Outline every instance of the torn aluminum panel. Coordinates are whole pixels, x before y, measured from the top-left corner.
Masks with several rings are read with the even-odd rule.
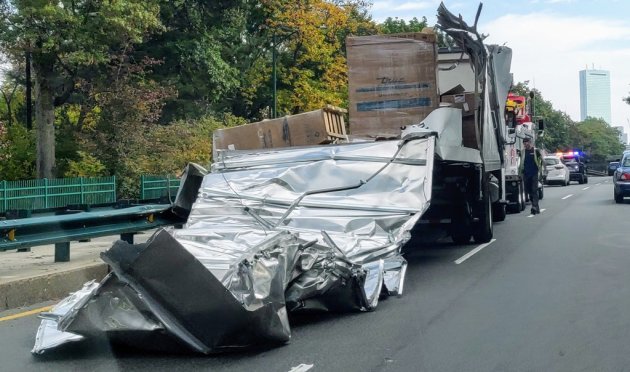
[[[182,229],[160,230],[147,243],[134,245],[118,242],[102,256],[114,272],[90,292],[55,315],[56,331],[82,338],[106,337],[117,342],[147,349],[173,349],[179,346],[201,353],[212,353],[264,343],[284,343],[291,339],[287,311],[317,310],[334,311],[364,311],[375,309],[382,294],[401,295],[407,265],[400,252],[417,220],[429,206],[436,137],[429,133],[411,133],[402,140],[245,152],[224,152],[213,166],[213,172],[204,176],[186,224]],[[34,351],[40,353],[59,344],[48,343],[44,334]],[[183,207],[190,198],[181,198]]]
[[[40,314],[42,321],[40,326],[37,331],[36,338],[32,353],[39,354],[43,353],[45,350],[53,348],[69,342],[74,342],[84,340],[83,336],[59,330],[58,325],[59,319],[68,314],[81,304],[85,302],[98,287],[98,283],[91,281],[83,285],[83,288],[67,297],[53,307],[50,312]]]
[[[507,94],[511,80],[509,69],[511,62],[511,49],[503,46],[488,46],[483,43],[485,36],[478,33],[477,26],[482,7],[480,3],[473,26],[467,24],[462,18],[454,15],[441,3],[438,9],[437,26],[453,39],[456,44],[470,57],[470,63],[475,74],[476,86],[481,87],[482,105],[479,119],[481,124],[482,154],[483,163],[486,171],[493,171],[501,169],[503,162],[503,143],[505,122],[503,116]]]

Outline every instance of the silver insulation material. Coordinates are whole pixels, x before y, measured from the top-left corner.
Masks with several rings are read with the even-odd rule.
[[[131,245],[120,241],[101,255],[114,271],[99,284],[91,283],[56,306],[50,314],[45,314],[36,339],[33,353],[41,353],[67,342],[102,337],[139,348],[165,350],[182,348],[206,354],[264,343],[281,343],[290,341],[289,312],[306,310],[341,311],[368,311],[374,309],[383,295],[402,295],[407,264],[401,254],[401,248],[410,239],[410,231],[430,203],[436,136],[428,132],[408,133],[403,140],[241,152],[221,152],[208,174],[196,166],[189,167],[185,179],[199,189],[183,229],[161,229],[145,244]],[[190,202],[190,191],[183,185],[174,204],[184,210]]]

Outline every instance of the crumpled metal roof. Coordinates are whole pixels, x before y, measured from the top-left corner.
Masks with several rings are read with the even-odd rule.
[[[421,138],[412,135],[403,140],[259,151],[222,153],[199,186],[200,173],[198,167],[190,167],[176,205],[184,209],[191,201],[190,183],[199,187],[197,198],[191,206],[187,224],[181,229],[161,229],[145,244],[131,245],[120,241],[101,255],[114,271],[99,284],[90,283],[45,315],[32,352],[40,353],[64,343],[94,337],[105,337],[140,348],[169,350],[184,347],[204,354],[262,343],[288,342],[291,334],[287,312],[300,310],[367,311],[375,308],[381,295],[402,294],[406,262],[400,253],[416,222],[429,205],[435,142],[435,136]]]

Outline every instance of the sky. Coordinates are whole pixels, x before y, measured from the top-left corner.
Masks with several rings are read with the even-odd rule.
[[[507,45],[513,49],[512,70],[515,82],[530,81],[529,85],[538,89],[546,100],[550,100],[556,109],[566,112],[575,121],[580,121],[579,71],[587,67],[610,71],[611,82],[612,126],[625,126],[626,133],[630,133],[630,106],[622,101],[622,97],[630,95],[630,6],[629,0],[523,0],[519,1],[485,0],[478,25],[480,32],[489,35],[486,43]],[[374,20],[380,22],[391,16],[406,19],[426,17],[430,26],[436,23],[436,11],[441,1],[429,0],[373,0],[371,11]],[[446,7],[455,14],[460,14],[469,24],[473,24],[479,1],[444,0]]]

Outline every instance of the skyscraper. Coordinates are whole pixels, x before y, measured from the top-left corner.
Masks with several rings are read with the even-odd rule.
[[[580,96],[581,120],[585,120],[587,117],[600,118],[604,119],[610,126],[611,122],[611,102],[610,75],[609,71],[603,70],[588,69],[579,71],[580,81]]]

